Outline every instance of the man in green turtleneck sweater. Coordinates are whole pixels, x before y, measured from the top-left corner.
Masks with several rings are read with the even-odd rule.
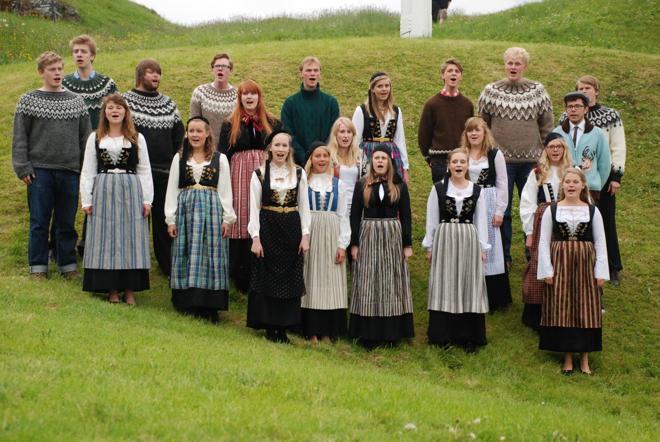
[[[338,102],[334,97],[321,91],[319,83],[321,72],[321,64],[317,57],[308,56],[301,62],[299,69],[302,82],[300,91],[286,99],[281,109],[281,120],[283,125],[293,136],[293,140],[296,163],[302,166],[310,145],[314,141],[327,141],[332,126],[336,119],[340,116]]]

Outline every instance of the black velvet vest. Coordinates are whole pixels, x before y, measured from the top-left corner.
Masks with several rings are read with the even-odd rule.
[[[298,207],[298,189],[302,174],[302,170],[300,167],[296,167],[296,172],[297,184],[293,189],[289,189],[284,199],[284,203],[281,204],[279,199],[278,192],[271,189],[270,184],[270,160],[266,160],[264,175],[261,173],[261,169],[257,168],[255,171],[262,184],[262,206],[294,207]]]
[[[435,188],[438,196],[438,200],[440,217],[440,223],[461,223],[472,224],[477,202],[482,188],[478,185],[473,183],[473,192],[471,196],[464,199],[460,214],[457,211],[456,202],[454,198],[446,195],[448,186],[449,178],[435,184]]]
[[[556,217],[557,207],[557,203],[551,203],[551,211],[553,223],[553,232],[552,241],[584,241],[593,242],[593,236],[592,221],[595,210],[595,206],[590,204],[589,207],[589,221],[579,223],[575,232],[572,233],[566,222],[557,222]]]
[[[495,187],[496,183],[496,172],[494,160],[498,150],[494,148],[487,151],[488,167],[482,170],[476,182],[480,186],[486,188]]]
[[[394,118],[390,119],[387,126],[385,134],[381,134],[380,123],[375,116],[371,116],[367,111],[366,107],[363,103],[361,106],[364,118],[363,134],[362,135],[363,141],[367,142],[372,141],[376,138],[385,138],[392,142],[396,132],[399,112],[399,108],[396,106],[393,107],[394,111]]]
[[[106,149],[100,149],[98,137],[95,142],[95,146],[97,161],[97,173],[107,173],[108,170],[116,169],[125,170],[126,173],[135,174],[138,162],[138,146],[132,143],[130,148],[123,148],[119,157],[115,164]]]
[[[204,167],[201,177],[200,182],[196,183],[194,179],[192,167],[187,164],[187,159],[180,157],[179,162],[179,168],[180,172],[179,177],[179,188],[184,188],[198,184],[204,186],[217,188],[219,177],[219,165],[220,153],[214,151],[210,163]]]

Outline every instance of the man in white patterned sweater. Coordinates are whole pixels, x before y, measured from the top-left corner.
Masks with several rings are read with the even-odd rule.
[[[228,83],[233,71],[233,63],[229,55],[225,53],[218,53],[213,58],[211,62],[211,67],[214,77],[213,82],[200,85],[193,90],[190,105],[190,117],[197,116],[203,116],[209,121],[214,139],[214,143],[217,145],[222,124],[231,114],[236,106],[237,98],[237,91],[235,87]]]

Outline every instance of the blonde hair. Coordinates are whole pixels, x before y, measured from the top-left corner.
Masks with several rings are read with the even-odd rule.
[[[511,59],[521,59],[525,65],[528,65],[530,57],[528,52],[524,48],[518,47],[510,47],[505,51],[503,55],[503,59],[505,63]]]
[[[546,145],[543,150],[539,159],[537,177],[537,182],[539,186],[546,182],[551,172],[551,165]],[[569,167],[571,167],[572,162],[568,146],[563,138],[558,138],[550,142],[558,140],[563,145],[563,154],[560,162],[558,175],[561,177]]]
[[[391,203],[397,202],[399,200],[400,194],[398,186],[393,181],[395,172],[391,155],[386,154],[388,159],[388,166],[386,174],[383,178],[387,185],[389,198]],[[369,207],[369,203],[372,190],[372,185],[381,179],[375,174],[373,163],[373,156],[377,153],[383,151],[375,151],[372,155],[367,174],[363,179],[364,181],[363,198],[365,207]]]
[[[342,165],[339,155],[339,144],[337,140],[337,135],[342,124],[350,130],[353,136],[351,145],[349,149],[347,161],[344,165],[351,166],[358,164],[361,151],[360,150],[357,140],[356,128],[350,119],[345,117],[340,117],[333,123],[327,144],[329,149],[332,161],[334,165]]]
[[[314,174],[313,172],[312,157],[314,153],[317,149],[321,149],[325,150],[328,154],[331,159],[332,155],[328,145],[318,145],[311,150],[308,155],[309,157],[304,167],[308,179]],[[333,173],[332,163],[330,163],[327,170],[324,174],[332,175]]]
[[[577,175],[580,179],[584,186],[579,196],[580,200],[588,204],[591,204],[591,199],[588,186],[586,177],[584,173],[581,169],[574,167],[570,167],[565,170],[562,176],[558,199],[558,202],[565,199],[563,188],[563,184],[565,179],[567,175],[572,174]]]
[[[584,75],[586,76],[581,76],[576,82],[576,89],[577,91],[580,83],[585,84],[592,86],[595,90],[596,92],[600,92],[600,82],[596,77],[589,75]]]
[[[70,50],[73,50],[74,45],[87,45],[92,55],[96,56],[97,47],[94,39],[90,36],[86,34],[81,35],[77,36],[70,40],[69,45]]]
[[[124,108],[125,112],[124,118],[122,122],[122,135],[132,143],[132,144],[137,145],[138,141],[138,133],[135,128],[130,109],[126,101],[120,93],[113,93],[103,98],[102,105],[99,116],[99,123],[96,132],[97,139],[100,140],[108,134],[109,130],[109,123],[105,111],[108,104],[111,103],[118,105]]]
[[[457,154],[462,154],[466,156],[466,160],[470,161],[469,160],[469,151],[462,147],[460,147],[453,150],[448,154],[447,163],[447,169],[449,177],[451,177],[452,176],[450,170],[449,172],[449,167],[452,157],[456,155]],[[468,181],[470,180],[469,175],[469,167],[466,166],[464,176]]]
[[[63,63],[63,58],[58,54],[52,51],[46,51],[41,54],[36,60],[37,66],[39,72],[43,73],[46,67],[59,62]]]
[[[491,132],[486,123],[481,117],[470,117],[465,124],[465,128],[461,136],[461,143],[460,148],[464,149],[469,153],[471,149],[471,145],[468,136],[468,132],[478,127],[481,127],[484,133],[484,137],[481,143],[479,150],[481,156],[486,156],[489,150],[493,148],[495,144],[494,138],[492,136]]]
[[[320,70],[321,68],[321,63],[319,59],[317,57],[313,56],[308,56],[303,59],[299,65],[299,72],[302,72],[304,68],[307,64],[314,63],[316,63],[319,67]]]
[[[389,81],[390,87],[390,92],[385,104],[387,109],[390,113],[394,113],[393,104],[394,100],[393,98],[392,83],[390,77],[386,73],[382,72],[373,75],[369,85],[368,97],[364,104],[369,116],[375,116],[380,121],[384,121],[385,115],[381,111],[379,106],[374,106],[375,98],[373,90],[376,84],[381,81],[385,80]]]
[[[295,171],[296,166],[293,158],[294,154],[293,149],[293,139],[291,135],[285,132],[280,132],[275,134],[266,148],[265,153],[266,151],[266,160],[272,160],[271,147],[273,142],[276,136],[283,135],[287,136],[289,147],[289,152],[287,156],[286,164],[290,171]],[[262,166],[265,168],[265,162]]]

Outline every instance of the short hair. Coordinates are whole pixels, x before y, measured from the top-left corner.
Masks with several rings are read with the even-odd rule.
[[[458,68],[461,73],[463,73],[463,69],[462,65],[458,59],[453,57],[452,57],[445,60],[444,61],[441,66],[440,70],[443,75],[445,71],[449,65],[454,65]]]
[[[46,67],[58,62],[63,62],[63,58],[58,54],[52,51],[46,51],[39,56],[36,61],[39,72],[43,72]]]
[[[73,50],[74,45],[84,45],[88,46],[91,54],[95,56],[96,54],[97,48],[95,40],[90,36],[86,34],[81,35],[77,36],[70,40],[69,45],[69,49]]]
[[[318,64],[320,70],[321,66],[321,62],[317,57],[313,56],[306,56],[301,62],[299,66],[299,71],[302,72],[305,65],[309,64],[310,63],[314,63]]]
[[[590,103],[589,102],[589,98],[584,94],[580,92],[571,92],[567,94],[566,94],[563,99],[565,105],[568,105],[569,102],[577,101],[578,100],[582,101],[585,107],[588,107]]]
[[[212,59],[211,64],[211,68],[213,68],[216,60],[224,58],[228,60],[229,62],[230,70],[233,70],[234,65],[229,54],[225,53],[217,53]]]
[[[140,61],[136,67],[135,82],[136,87],[140,86],[141,83],[147,70],[151,70],[157,72],[158,74],[162,74],[161,66],[156,60],[152,59],[145,59]]]
[[[522,60],[526,66],[529,62],[530,57],[528,52],[524,48],[518,47],[510,47],[504,52],[503,57],[505,64],[508,59],[522,59]]]
[[[585,84],[592,86],[595,90],[596,92],[600,92],[600,81],[595,77],[590,75],[586,75],[581,77],[576,81],[576,89],[577,91],[580,83]]]

